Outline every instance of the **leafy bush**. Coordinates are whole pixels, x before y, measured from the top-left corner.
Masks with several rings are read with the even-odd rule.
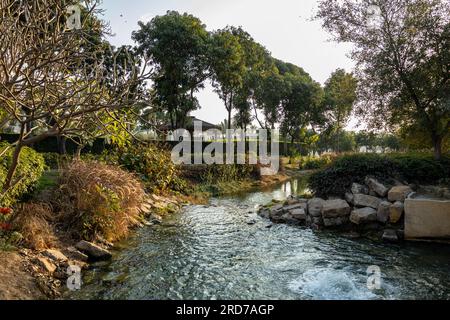
[[[331,165],[324,169],[311,175],[309,182],[311,190],[318,196],[328,196],[332,195],[341,196],[350,189],[353,182],[360,183],[364,183],[365,177],[369,175],[384,180],[397,175],[396,167],[394,161],[377,154],[354,154],[342,156],[336,159]]]
[[[119,165],[132,172],[136,173],[143,182],[146,189],[150,192],[157,192],[169,190],[180,191],[184,191],[187,187],[186,182],[180,178],[180,174],[176,165],[172,162],[170,152],[163,146],[159,146],[151,144],[146,146],[136,146],[128,148],[123,152],[119,154],[118,161]]]
[[[322,155],[324,156],[316,157],[309,156],[301,157],[299,159],[299,169],[302,170],[311,170],[320,169],[325,167],[331,163],[335,157],[331,155]]]
[[[214,164],[205,166],[205,170],[201,175],[201,181],[210,184],[221,183],[226,182],[241,181],[249,178],[256,173],[255,171],[257,170],[256,166],[249,165],[227,164],[219,165],[221,164]]]
[[[45,164],[43,156],[32,149],[25,146],[21,151],[19,158],[19,162],[13,179],[13,187],[9,189],[6,193],[0,195],[0,204],[3,206],[10,206],[15,203],[26,194],[32,191],[45,169]],[[4,184],[6,177],[8,168],[10,167],[12,160],[13,148],[10,148],[2,157],[0,160],[0,188]],[[9,146],[5,143],[0,143],[0,152]]]
[[[68,155],[61,155],[57,153],[51,152],[47,152],[49,153],[41,153],[44,159],[46,166],[50,169],[59,169],[68,163],[70,158]]]
[[[60,213],[61,220],[68,230],[72,231],[73,235],[88,240],[94,240],[99,236],[109,241],[120,240],[127,236],[130,227],[138,223],[140,216],[140,207],[144,198],[144,190],[140,181],[132,174],[117,167],[92,161],[74,161],[62,172],[58,191],[55,198],[55,206]]]
[[[434,160],[433,156],[426,154],[394,154],[390,155],[370,154],[354,154],[350,155],[345,155],[335,160],[330,166],[312,175],[309,180],[310,187],[317,196],[342,196],[345,192],[349,190],[353,182],[364,183],[365,176],[372,176],[384,181],[388,181],[394,178],[422,184],[428,184],[439,183],[440,180],[447,180],[450,176],[450,157],[445,157],[439,161]]]
[[[433,155],[429,154],[413,153],[415,154],[395,154],[388,156],[394,161],[398,171],[404,179],[408,181],[421,183],[424,184],[436,183],[441,180],[450,179],[450,157],[444,157],[439,161],[434,159]]]

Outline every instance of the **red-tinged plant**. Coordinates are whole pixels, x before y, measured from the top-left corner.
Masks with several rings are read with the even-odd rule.
[[[12,227],[11,224],[7,223],[0,223],[0,230],[9,231],[13,228]]]
[[[9,208],[4,207],[0,208],[0,214],[6,215],[10,215],[12,213],[12,209],[10,208]]]

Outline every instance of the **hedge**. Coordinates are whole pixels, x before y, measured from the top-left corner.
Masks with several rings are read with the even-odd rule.
[[[352,154],[341,156],[324,169],[311,175],[309,181],[311,190],[318,196],[343,196],[351,187],[351,183],[364,183],[365,176],[372,176],[388,183],[393,179],[404,180],[410,183],[427,184],[436,184],[450,180],[450,156],[445,156],[442,160],[436,161],[431,154],[391,154],[387,155],[373,154]]]

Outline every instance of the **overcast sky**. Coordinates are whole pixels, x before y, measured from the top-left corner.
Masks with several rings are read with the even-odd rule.
[[[163,15],[169,10],[175,10],[181,13],[187,12],[199,18],[206,25],[208,30],[214,30],[226,27],[227,25],[240,26],[252,35],[255,40],[263,45],[271,52],[273,56],[284,61],[293,63],[301,67],[317,81],[323,84],[332,72],[339,67],[351,71],[355,65],[347,56],[351,46],[346,44],[338,44],[329,41],[330,37],[322,28],[319,21],[310,21],[317,7],[317,0],[169,0],[103,0],[102,7],[105,11],[104,19],[110,22],[111,28],[114,35],[110,40],[114,45],[133,44],[130,33],[138,28],[137,24],[139,20],[148,21],[157,15]],[[192,114],[203,120],[214,123],[219,123],[226,118],[226,111],[222,102],[212,90],[209,84],[198,96],[202,108]]]

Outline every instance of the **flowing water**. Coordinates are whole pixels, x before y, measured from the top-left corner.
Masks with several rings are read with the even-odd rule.
[[[190,206],[166,219],[163,224],[139,230],[133,238],[124,244],[126,248],[116,253],[111,264],[90,270],[85,276],[82,290],[72,297],[78,299],[396,299],[450,299],[450,245],[407,243],[396,245],[379,243],[366,239],[349,239],[331,232],[314,232],[307,228],[284,225],[271,225],[269,221],[255,215],[257,206],[269,202],[273,199],[285,199],[288,194],[304,192],[305,184],[303,180],[295,180],[273,190],[256,192],[238,196],[215,198],[206,206]],[[368,271],[369,266],[378,266],[381,272],[381,288],[368,289]]]

